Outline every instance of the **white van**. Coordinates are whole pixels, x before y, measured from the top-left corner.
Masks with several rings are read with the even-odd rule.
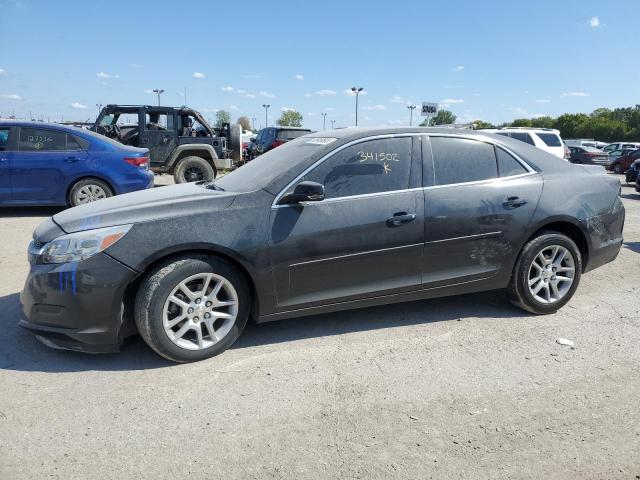
[[[556,156],[563,159],[565,158],[565,149],[559,130],[544,128],[522,127],[505,127],[498,129],[489,129],[481,130],[488,132],[513,138],[530,144]]]

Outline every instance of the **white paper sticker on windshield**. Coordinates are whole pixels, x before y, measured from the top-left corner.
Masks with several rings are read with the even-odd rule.
[[[317,145],[327,145],[337,140],[336,138],[324,137],[316,137],[314,138],[310,138],[306,143],[306,144]]]

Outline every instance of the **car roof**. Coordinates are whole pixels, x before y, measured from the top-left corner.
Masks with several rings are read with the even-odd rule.
[[[29,121],[7,120],[0,120],[0,126],[15,126],[22,127],[39,128],[50,128],[54,129],[65,130],[71,133],[76,133],[81,132],[84,130],[77,127],[70,125],[55,123],[51,122]]]

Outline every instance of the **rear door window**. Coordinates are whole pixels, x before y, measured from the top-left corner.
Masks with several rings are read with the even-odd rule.
[[[492,179],[498,176],[496,157],[493,145],[474,140],[446,137],[430,137],[434,164],[436,185],[445,185]]]
[[[38,128],[20,127],[19,150],[22,151],[66,151],[66,133],[60,131]]]
[[[304,177],[301,181],[312,181],[325,185],[325,198],[334,198],[408,189],[412,159],[412,137],[397,137],[365,141],[348,147],[336,153],[326,160]]]
[[[532,138],[528,133],[524,132],[511,132],[510,135],[513,138],[529,144],[535,146],[535,143]]]
[[[67,134],[66,146],[66,150],[70,151],[87,150],[89,145],[89,142],[81,138],[71,134]]]
[[[556,134],[552,133],[537,133],[537,135],[547,146],[552,147],[561,147],[562,145],[560,138]]]
[[[527,169],[510,154],[501,148],[497,147],[495,148],[498,165],[498,172],[500,177],[505,177],[524,174],[527,173]]]
[[[0,151],[4,151],[7,149],[9,140],[10,128],[0,128]]]

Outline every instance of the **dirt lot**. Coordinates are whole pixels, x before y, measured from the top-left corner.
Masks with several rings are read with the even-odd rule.
[[[157,357],[139,340],[127,345],[120,354],[97,356],[51,350],[17,327],[20,291],[28,268],[25,250],[33,228],[55,209],[0,210],[2,280],[0,296],[0,479],[61,478],[103,479],[214,478],[595,478],[640,479],[640,196],[629,187],[623,188],[627,211],[626,242],[616,262],[586,275],[572,302],[557,314],[541,317],[528,315],[510,306],[498,292],[388,306],[249,327],[237,345],[221,356],[198,364],[174,366]],[[556,344],[558,336],[573,340],[575,349]]]

